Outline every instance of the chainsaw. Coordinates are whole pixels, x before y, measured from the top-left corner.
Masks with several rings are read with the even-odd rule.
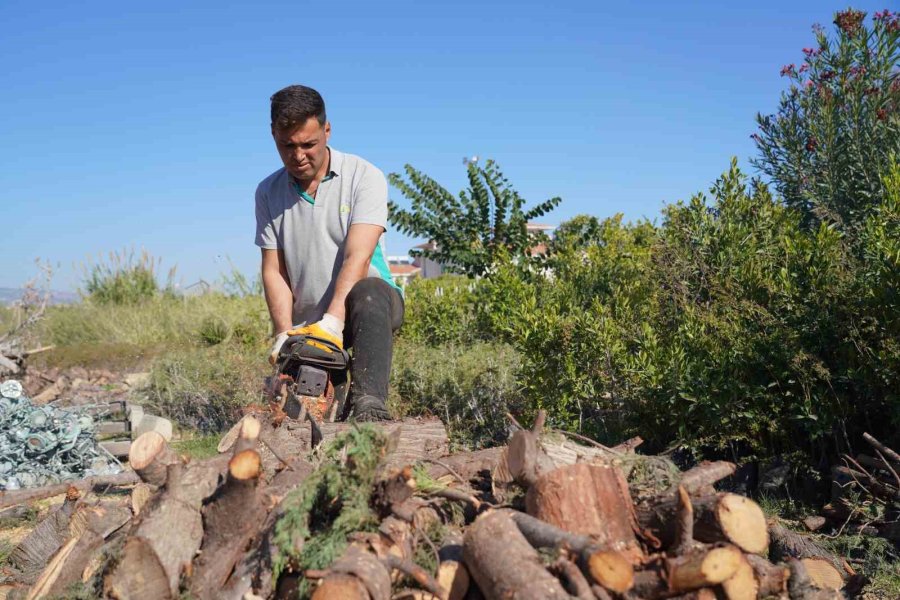
[[[318,428],[316,420],[333,421],[345,420],[350,412],[347,405],[348,373],[349,355],[344,349],[326,340],[308,335],[290,336],[283,345],[275,362],[276,384],[284,401],[283,410],[288,417],[299,420],[309,419],[312,425],[314,437]]]

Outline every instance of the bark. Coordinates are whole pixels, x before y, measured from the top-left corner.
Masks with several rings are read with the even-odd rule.
[[[862,438],[874,448],[879,451],[890,461],[900,468],[900,455],[892,449],[886,446],[868,433],[864,433]]]
[[[811,558],[821,558],[827,560],[839,574],[853,574],[847,571],[844,561],[820,545],[810,536],[789,530],[773,520],[769,525],[769,534],[771,539],[770,558],[775,561],[782,561],[792,558],[800,559]]]
[[[644,557],[634,534],[637,525],[633,505],[625,478],[617,468],[603,463],[593,464],[579,463],[558,468],[539,477],[530,487],[526,495],[526,507],[528,514],[568,532],[591,537],[597,546],[619,552],[634,562]]]
[[[322,579],[312,596],[313,600],[334,600],[350,599],[369,600],[391,600],[391,580],[388,568],[372,554],[351,545],[340,559],[331,565],[326,576]]]
[[[559,581],[545,569],[537,552],[528,542],[506,512],[493,511],[482,515],[469,527],[464,536],[463,559],[474,580],[487,598],[504,598],[520,600],[561,599],[569,598]]]
[[[709,496],[691,498],[694,515],[694,538],[698,541],[707,543],[726,542],[734,544],[746,552],[760,554],[765,552],[768,545],[768,538],[765,517],[759,506],[750,499],[735,494],[721,493]],[[648,531],[660,541],[663,548],[669,548],[677,542],[678,530],[677,526],[678,504],[677,496],[666,495],[663,499],[653,501],[637,507],[638,522],[642,528]]]
[[[716,461],[714,462],[705,462],[683,473],[680,480],[679,485],[683,487],[688,494],[695,495],[707,486],[711,486],[722,479],[732,475],[736,470],[736,464],[724,461]]]
[[[409,418],[400,421],[372,423],[392,439],[392,447],[386,462],[387,467],[400,467],[414,463],[423,458],[439,458],[447,454],[449,449],[449,440],[445,427],[438,418]],[[260,417],[263,421],[261,434],[265,440],[280,456],[287,457],[304,456],[311,448],[311,431],[308,424],[285,419],[280,427],[272,427],[266,418]],[[337,435],[353,427],[353,424],[344,422],[334,423],[324,422],[319,424],[323,437],[323,442],[327,443]],[[271,465],[282,463],[275,456],[269,458],[265,449],[260,449],[264,466],[269,471]],[[230,445],[226,443],[229,438],[227,433],[219,447],[222,452],[230,450]]]
[[[69,537],[69,524],[73,514],[79,506],[79,493],[71,487],[65,501],[34,528],[10,553],[8,559],[9,564],[22,573],[20,580],[32,584],[46,565],[48,560],[65,544]]]
[[[60,495],[66,493],[72,486],[80,491],[107,488],[114,486],[126,486],[139,482],[139,477],[132,471],[127,471],[114,475],[96,476],[54,485],[36,488],[0,492],[0,510],[16,505]]]
[[[457,476],[465,482],[477,481],[483,479],[487,480],[493,468],[498,462],[505,447],[495,447],[475,451],[458,453],[451,456],[441,457],[438,462],[426,460],[428,465],[427,469],[429,476],[436,479],[448,475]]]
[[[125,544],[119,562],[106,581],[107,594],[120,600],[141,599],[168,599],[178,597],[179,583],[184,569],[188,568],[201,543],[203,533],[200,506],[202,494],[182,480],[187,474],[183,465],[176,463],[168,467],[166,487],[157,501],[147,508]]]
[[[700,548],[686,555],[673,557],[658,556],[651,560],[634,574],[633,596],[646,599],[666,598],[687,592],[723,583],[735,574],[741,563],[742,554],[738,548],[728,545],[718,547]]]
[[[634,571],[631,561],[623,555],[613,550],[606,549],[596,544],[594,540],[586,536],[569,533],[541,520],[516,511],[503,511],[511,518],[530,545],[535,548],[567,548],[577,556],[582,567],[591,577],[594,582],[614,592],[623,593],[632,587]]]
[[[790,572],[784,565],[774,565],[764,558],[757,555],[748,554],[744,556],[752,567],[757,584],[759,598],[765,598],[773,596],[780,597],[787,592],[787,583]]]
[[[527,430],[519,430],[514,434],[509,443],[507,454],[507,465],[508,471],[514,481],[525,487],[530,487],[543,475],[553,470],[556,465],[544,452],[541,445],[539,435]]]
[[[195,562],[190,588],[193,596],[202,599],[217,597],[247,545],[266,517],[263,499],[257,487],[261,461],[255,447],[259,432],[259,423],[251,417],[245,418],[240,436],[234,446],[234,453],[229,462],[227,480],[209,500],[203,511],[203,524],[204,534],[200,556]]]
[[[148,431],[137,438],[129,449],[129,464],[143,481],[154,486],[161,486],[165,484],[167,466],[181,461],[177,454],[170,448],[162,435],[154,431]]]
[[[96,553],[103,545],[103,537],[91,531],[87,531],[82,536],[70,538],[54,556],[28,594],[27,600],[34,600],[63,594],[70,585],[81,581],[83,571],[88,565]]]
[[[574,563],[567,559],[561,557],[551,566],[551,570],[559,577],[565,581],[567,590],[578,600],[594,600],[594,596],[590,585],[582,572]]]
[[[446,536],[443,544],[439,550],[438,554],[440,561],[437,574],[437,582],[447,593],[447,600],[463,600],[470,586],[471,578],[463,560],[462,534],[455,532]]]
[[[277,522],[283,514],[282,502],[285,496],[313,472],[313,466],[307,462],[294,461],[292,469],[282,471],[276,475],[269,486],[265,488],[263,506],[271,508],[262,525],[249,542],[247,551],[241,556],[223,590],[221,598],[243,599],[244,594],[252,590],[264,597],[268,597],[276,590],[272,577],[274,562],[274,549],[272,539]]]

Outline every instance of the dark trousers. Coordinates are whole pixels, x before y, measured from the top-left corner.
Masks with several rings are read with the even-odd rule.
[[[361,280],[352,288],[346,299],[346,320],[344,332],[345,347],[352,348],[350,371],[349,409],[354,399],[367,395],[386,400],[392,359],[393,333],[402,326],[404,315],[404,301],[397,290],[380,278],[370,277]]]

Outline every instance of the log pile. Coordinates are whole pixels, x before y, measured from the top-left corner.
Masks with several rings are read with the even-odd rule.
[[[871,448],[870,453],[861,453],[854,456],[845,453],[842,460],[843,465],[832,467],[832,487],[831,502],[823,508],[821,520],[809,520],[806,527],[814,531],[829,523],[835,529],[883,537],[896,544],[900,544],[900,454],[865,432],[863,438]]]
[[[466,598],[577,599],[749,598],[838,599],[847,576],[839,559],[799,552],[751,499],[716,491],[713,484],[734,472],[732,463],[704,463],[680,475],[653,495],[638,491],[626,475],[645,459],[634,453],[638,439],[613,448],[562,441],[544,432],[542,415],[531,430],[518,429],[506,447],[448,455],[448,439],[439,420],[423,419],[364,426],[333,424],[323,427],[326,447],[310,448],[308,430],[276,413],[246,415],[224,439],[217,457],[191,462],[176,454],[159,434],[147,432],[131,446],[130,462],[141,483],[135,487],[127,510],[84,501],[76,490],[13,554],[20,597],[45,598],[79,584],[112,599],[209,598],[294,598],[380,600],[395,598],[459,600]]]

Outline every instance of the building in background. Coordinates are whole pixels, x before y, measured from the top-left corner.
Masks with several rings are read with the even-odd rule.
[[[392,277],[395,283],[403,289],[411,279],[421,276],[422,269],[415,265],[411,256],[388,256],[387,260],[389,269]]]

